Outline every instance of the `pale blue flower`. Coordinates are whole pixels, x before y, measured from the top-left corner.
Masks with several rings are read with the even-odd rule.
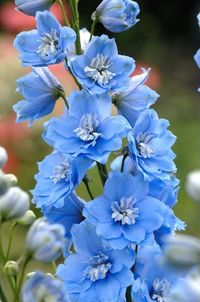
[[[198,50],[194,56],[194,58],[196,62],[198,67],[200,68],[200,49],[198,49]]]
[[[154,198],[149,196],[149,189],[148,182],[146,182],[141,174],[134,177],[129,173],[112,172],[109,177],[105,185],[103,195],[96,198],[87,204],[83,210],[83,214],[89,222],[95,225],[97,234],[103,237],[104,241],[110,245],[113,249],[123,249],[131,243],[134,244],[138,244],[143,241],[156,230],[160,228],[164,221],[164,216],[168,212],[168,208],[161,202]]]
[[[15,4],[17,8],[17,10],[21,11],[26,14],[28,15],[35,16],[35,15],[37,11],[41,11],[48,10],[53,4],[56,0],[15,0]]]
[[[148,108],[157,101],[159,95],[154,91],[144,84],[148,78],[148,74],[149,76],[150,69],[146,70],[142,69],[143,72],[139,75],[134,76],[130,79],[128,87],[122,91],[112,93],[112,97],[113,101],[118,110],[120,114],[127,118],[129,122],[131,122],[133,126],[135,122],[138,117],[142,111]]]
[[[42,12],[36,12],[36,25],[37,29],[21,33],[17,35],[14,42],[14,46],[20,53],[20,58],[24,66],[45,66],[62,62],[66,57],[68,48],[75,42],[76,36],[75,32],[71,28],[64,26],[62,27],[53,14],[47,11]]]
[[[103,245],[101,238],[98,237],[93,227],[85,221],[78,225],[74,225],[72,229],[72,239],[76,253],[70,256],[66,259],[65,263],[58,266],[57,274],[61,280],[63,280],[67,292],[72,301],[87,302],[99,301],[100,302],[125,302],[125,292],[127,287],[133,283],[133,275],[130,269],[134,263],[135,257],[134,252],[128,249],[125,249],[121,251],[115,251]]]
[[[16,103],[13,108],[17,115],[17,123],[25,121],[29,121],[30,126],[34,121],[51,113],[53,110],[56,102],[61,95],[64,95],[64,91],[61,85],[52,73],[45,67],[39,67],[37,68],[33,68],[33,71],[27,75],[22,77],[17,80],[17,90],[25,99]]]
[[[54,279],[53,276],[48,275],[39,271],[35,273],[25,282],[25,283],[22,289],[22,302],[40,302],[44,301],[53,302],[69,302],[69,300],[64,289],[63,283],[59,280],[58,279]]]
[[[65,245],[65,231],[64,227],[60,224],[50,224],[42,218],[36,220],[29,230],[27,235],[26,242],[26,247],[28,254],[32,256],[36,260],[44,262],[51,262],[57,259],[62,255]]]
[[[103,0],[92,15],[92,19],[95,20],[95,19],[102,23],[106,29],[112,32],[118,33],[127,30],[135,25],[139,20],[137,17],[140,12],[140,9],[138,3],[134,1],[128,0]]]
[[[83,55],[72,57],[69,61],[69,66],[72,72],[77,79],[80,84],[86,89],[90,91],[95,94],[99,94],[107,92],[111,90],[122,89],[128,85],[129,77],[135,68],[135,64],[133,59],[129,57],[120,55],[118,53],[117,47],[114,39],[109,39],[107,35],[103,35],[99,37],[94,37],[91,41],[87,46],[85,51]]]
[[[82,157],[73,158],[71,155],[55,151],[47,156],[43,161],[39,163],[39,173],[35,177],[36,181],[37,181],[35,189],[32,192],[34,198],[33,201],[38,208],[45,207],[54,207],[56,208],[63,207],[65,202],[65,197],[71,193],[75,188],[82,180],[87,170],[91,165],[92,161]]]
[[[46,142],[61,152],[65,152],[73,155],[74,156],[82,155],[88,158],[104,164],[107,160],[111,152],[120,149],[122,145],[122,138],[126,136],[128,132],[131,128],[126,119],[121,116],[111,116],[112,103],[110,97],[107,95],[94,96],[83,90],[81,91],[72,93],[69,98],[69,111],[59,118],[53,118],[48,122],[46,124],[46,129],[43,137]]]
[[[128,133],[129,148],[129,152],[136,170],[142,172],[145,178],[149,180],[153,180],[155,178],[159,178],[163,180],[170,180],[171,175],[176,171],[176,167],[173,161],[175,156],[171,148],[177,138],[167,129],[169,125],[168,121],[164,119],[159,119],[157,113],[153,110],[147,109],[142,112],[136,121],[132,130]]]

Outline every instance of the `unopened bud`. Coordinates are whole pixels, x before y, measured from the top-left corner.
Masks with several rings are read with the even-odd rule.
[[[19,268],[17,262],[13,261],[9,261],[5,264],[4,269],[5,273],[10,276],[16,276],[18,274]]]
[[[1,170],[0,172],[0,196],[5,194],[8,189],[9,185],[8,187],[8,183],[6,179],[5,175]]]
[[[18,182],[18,181],[17,177],[13,174],[9,174],[5,175],[5,177],[7,181],[10,186],[16,186]]]
[[[8,159],[8,156],[6,150],[2,147],[0,145],[0,168],[2,168],[4,166]]]
[[[28,210],[21,218],[17,220],[17,223],[21,225],[28,226],[33,224],[36,219],[36,215],[35,214],[32,210]]]

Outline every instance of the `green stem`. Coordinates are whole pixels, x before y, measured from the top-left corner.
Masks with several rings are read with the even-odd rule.
[[[79,82],[78,82],[76,78],[73,74],[69,66],[68,67],[68,62],[66,57],[65,59],[65,63],[67,67],[69,72],[73,78],[76,84],[79,88],[81,91],[82,87]]]
[[[68,110],[69,108],[69,106],[66,98],[63,94],[61,97],[62,98],[64,102],[66,107],[67,107]]]
[[[12,243],[12,239],[13,231],[15,227],[17,224],[17,222],[13,222],[10,227],[9,230],[8,241],[8,245],[6,253],[6,261],[8,260],[11,248]]]
[[[90,38],[89,40],[90,42],[94,34],[96,25],[98,23],[98,19],[96,17],[93,21],[90,33]]]
[[[83,181],[86,187],[87,191],[89,195],[92,200],[94,199],[93,195],[90,189],[89,182],[88,184],[88,180],[85,176],[83,180]]]
[[[128,153],[125,153],[123,156],[121,168],[121,172],[125,171],[124,170],[125,161],[128,156]]]
[[[72,12],[73,22],[72,21],[73,27],[73,28],[75,31],[77,36],[76,43],[76,53],[77,55],[81,55],[82,53],[81,45],[80,34],[79,16],[78,5],[78,0],[69,0],[70,7]]]
[[[97,162],[96,162],[98,170],[101,180],[103,186],[104,186],[106,181],[107,181],[108,177],[107,168],[106,170],[106,165],[101,164]]]
[[[7,302],[7,298],[6,297],[2,287],[0,283],[0,297],[2,302]]]
[[[2,245],[1,230],[1,223],[0,226],[0,259],[3,263],[4,265],[6,261],[6,257],[4,253]]]
[[[126,301],[128,302],[132,302],[131,291],[131,287],[133,286],[129,286],[127,289],[126,294]]]
[[[24,258],[23,263],[22,261],[21,274],[19,276],[17,290],[16,289],[15,301],[17,301],[15,302],[20,301],[20,297],[19,299],[20,295],[21,289],[23,282],[26,268],[28,264],[31,259],[31,257],[27,255]]]
[[[64,17],[65,23],[66,26],[70,27],[70,24],[68,20],[65,8],[63,4],[62,0],[57,0],[58,5],[59,4],[62,11]]]

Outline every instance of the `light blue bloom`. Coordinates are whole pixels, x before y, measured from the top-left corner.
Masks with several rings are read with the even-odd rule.
[[[165,212],[169,209],[162,203],[153,197],[148,196],[149,190],[148,182],[146,182],[141,174],[134,177],[129,173],[112,172],[109,176],[104,188],[104,192],[102,196],[98,197],[86,205],[83,211],[83,214],[89,222],[95,225],[97,234],[103,237],[104,241],[108,243],[113,249],[122,249],[130,244],[138,244],[145,240],[149,234],[158,229],[163,224]]]
[[[83,90],[81,91],[72,93],[69,98],[69,111],[59,118],[53,118],[48,122],[46,124],[46,130],[43,136],[46,142],[61,152],[65,152],[73,155],[74,156],[83,155],[88,158],[102,163],[106,162],[111,152],[120,149],[122,144],[122,138],[125,137],[130,129],[130,126],[126,119],[121,116],[111,116],[112,103],[110,97],[107,95],[93,96]]]
[[[94,20],[96,19],[102,23],[106,29],[112,32],[118,33],[127,30],[135,25],[139,20],[137,17],[140,12],[140,9],[138,3],[134,1],[128,0],[103,0],[97,8],[95,12],[93,13],[92,18]]]
[[[196,62],[198,67],[200,68],[200,49],[198,49],[198,50],[194,56],[194,58]]]
[[[148,108],[157,101],[159,95],[154,91],[147,86],[146,87],[145,83],[148,77],[150,70],[150,69],[146,70],[142,68],[142,74],[131,77],[130,82],[129,80],[129,85],[127,88],[120,92],[116,92],[112,94],[113,101],[118,110],[120,114],[127,118],[129,122],[131,122],[133,126],[135,122],[138,117],[142,111]]]
[[[67,292],[72,301],[87,302],[99,301],[100,302],[125,302],[125,291],[128,286],[132,284],[133,280],[133,275],[130,269],[134,263],[135,257],[134,252],[128,249],[124,249],[123,251],[115,251],[103,245],[102,240],[97,235],[94,227],[93,227],[85,221],[78,225],[74,225],[72,229],[72,235],[74,246],[76,253],[68,257],[64,264],[58,266],[57,274],[61,280],[63,280]]]
[[[86,89],[90,91],[95,94],[99,94],[107,92],[111,90],[122,89],[128,85],[129,77],[135,68],[135,64],[133,59],[129,57],[120,55],[118,53],[117,47],[114,39],[109,39],[107,35],[103,35],[99,37],[94,37],[91,41],[87,46],[85,51],[83,55],[76,56],[71,58],[69,62],[69,66],[72,72],[77,79],[80,84]]]
[[[142,172],[145,178],[149,180],[153,180],[155,178],[159,178],[163,180],[169,180],[172,174],[176,171],[176,167],[173,161],[175,155],[171,149],[171,148],[177,138],[167,129],[169,125],[168,121],[164,119],[159,119],[157,113],[153,110],[148,109],[141,113],[136,122],[132,130],[128,133],[129,148],[129,152],[136,170]]]
[[[46,262],[51,262],[57,259],[62,255],[65,245],[65,231],[64,227],[60,224],[50,224],[42,218],[36,220],[29,230],[27,235],[26,242],[26,248],[28,253],[35,259],[39,261]]]
[[[8,155],[5,149],[1,146],[0,147],[0,169],[3,168],[3,167],[6,163],[8,159]]]
[[[14,46],[20,53],[20,58],[24,66],[45,66],[62,62],[65,58],[67,54],[67,49],[75,42],[76,36],[75,32],[71,28],[64,26],[63,28],[52,13],[45,11],[43,12],[36,12],[36,25],[37,29],[21,33],[17,35],[14,42]]]
[[[49,114],[53,111],[55,104],[59,97],[65,93],[61,85],[57,80],[53,74],[45,67],[39,67],[37,68],[33,68],[33,71],[27,75],[22,77],[17,80],[17,87],[18,85],[17,91],[23,96],[25,100],[21,100],[14,105],[13,108],[17,115],[17,123],[25,121],[29,121],[29,126],[36,120]]]
[[[69,300],[64,289],[63,284],[60,280],[56,279],[55,279],[51,276],[38,271],[39,272],[34,273],[25,283],[22,289],[22,302],[39,302],[43,301],[54,302],[69,302]]]
[[[15,0],[15,4],[17,8],[17,10],[21,11],[26,14],[28,15],[35,16],[35,15],[37,11],[41,11],[48,10],[53,4],[56,0]]]
[[[54,207],[56,208],[63,207],[65,202],[65,197],[70,194],[74,189],[82,180],[87,170],[91,165],[92,161],[82,157],[73,158],[71,155],[55,151],[47,156],[43,161],[39,163],[39,173],[35,177],[37,183],[35,188],[32,192],[34,198],[33,201],[38,208],[45,207]]]
[[[71,228],[74,224],[78,224],[82,222],[84,219],[82,212],[85,205],[85,204],[86,203],[75,194],[73,193],[65,197],[63,206],[59,208],[53,207],[45,207],[47,206],[42,207],[42,211],[47,220],[51,223],[58,223],[63,225],[65,229],[65,233],[68,238],[70,238],[71,237],[70,232]]]
[[[169,297],[170,290],[175,281],[179,279],[181,276],[179,273],[171,270],[167,267],[162,264],[163,260],[162,254],[158,247],[154,246],[144,246],[139,249],[136,265],[134,266],[134,270],[135,280],[133,284],[132,291],[132,297],[135,302],[167,302]]]

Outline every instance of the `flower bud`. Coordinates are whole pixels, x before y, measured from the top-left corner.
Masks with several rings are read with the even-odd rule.
[[[0,196],[5,194],[8,189],[9,185],[8,187],[8,183],[6,179],[6,175],[1,171],[0,172]]]
[[[43,11],[47,10],[52,6],[55,1],[56,0],[15,0],[15,4],[17,8],[17,10],[21,11],[26,14],[28,15],[35,16],[36,12],[39,11]]]
[[[0,168],[2,168],[4,166],[8,159],[8,156],[6,150],[2,147],[0,145]]]
[[[117,33],[127,30],[136,24],[139,20],[137,18],[138,13],[139,15],[140,10],[139,5],[135,2],[131,0],[103,0],[92,15],[92,19],[101,22],[107,30]]]
[[[50,224],[41,218],[34,222],[29,231],[27,235],[26,245],[27,251],[35,259],[39,261],[46,262],[51,262],[55,260],[61,256],[65,243],[65,230],[63,226],[59,224]]]
[[[192,267],[192,266],[200,264],[200,240],[194,237],[186,235],[176,235],[175,237],[171,238],[168,239],[166,243],[165,254],[167,260],[171,263],[176,266],[185,267]]]
[[[28,226],[33,224],[36,219],[36,215],[35,214],[32,210],[28,210],[21,218],[17,220],[17,223],[21,225]]]
[[[8,191],[2,196],[0,196],[0,217],[2,221],[10,220],[16,218],[18,218],[24,215],[27,210],[29,209],[29,205],[30,203],[28,194],[19,188],[17,187],[12,187],[8,189]]]
[[[16,186],[18,182],[18,181],[17,177],[13,174],[6,174],[5,177],[7,181],[9,184],[9,186]]]
[[[18,274],[19,268],[17,262],[13,261],[9,261],[5,264],[4,269],[5,273],[10,276],[16,276]]]
[[[193,171],[188,174],[185,187],[187,192],[190,197],[197,201],[200,201],[200,170],[196,170],[194,171]]]

